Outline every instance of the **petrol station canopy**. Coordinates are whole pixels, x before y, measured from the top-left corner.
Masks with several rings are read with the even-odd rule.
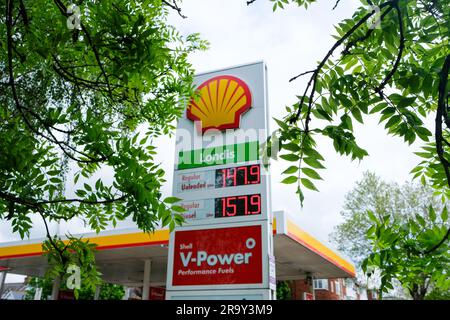
[[[104,281],[129,286],[142,286],[144,271],[144,261],[151,260],[151,267],[150,282],[152,286],[165,286],[168,256],[169,230],[165,229],[157,230],[153,233],[148,234],[136,229],[121,229],[103,232],[99,234],[89,233],[79,235],[93,243],[97,244],[96,260]],[[353,264],[336,252],[303,230],[284,212],[274,212],[273,230],[277,280],[286,280],[301,279],[307,276],[318,278],[346,278],[355,276],[355,269]],[[23,241],[0,243],[0,271],[5,270],[10,273],[31,276],[43,276],[47,268],[47,259],[43,254],[41,244],[44,239],[32,239]]]

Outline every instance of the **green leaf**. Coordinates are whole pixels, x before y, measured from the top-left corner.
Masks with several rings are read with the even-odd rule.
[[[280,155],[280,159],[281,158],[288,161],[293,162],[298,161],[300,159],[298,155],[294,154],[283,154],[285,155]]]
[[[286,184],[292,184],[297,182],[298,178],[297,176],[290,176],[288,177],[287,177],[281,181],[281,183]]]
[[[318,169],[324,169],[325,167],[317,160],[313,158],[309,157],[305,158],[302,160],[311,167]]]
[[[416,127],[416,131],[420,138],[425,141],[429,141],[428,137],[432,136],[432,133],[427,129],[423,127]]]
[[[140,141],[140,145],[143,145],[147,142],[148,136],[147,136]]]
[[[182,199],[175,197],[171,196],[173,197],[169,197],[165,198],[163,202],[165,203],[172,204],[176,202],[178,202],[182,200]]]
[[[299,185],[296,192],[298,194],[301,207],[303,207],[304,197],[304,195],[300,187],[300,185]]]
[[[286,124],[288,123],[275,118],[273,118],[274,120],[279,126],[282,130],[287,131],[289,128],[288,124]]]
[[[351,100],[344,95],[339,95],[339,99],[342,103],[344,107],[349,108],[351,108],[353,104]]]
[[[373,114],[379,112],[387,107],[389,105],[386,103],[380,103],[376,105],[370,112],[370,114]]]
[[[175,205],[171,207],[171,211],[172,210],[176,212],[180,212],[180,213],[188,211],[186,209],[180,206],[176,205]]]
[[[281,173],[285,174],[291,174],[295,173],[300,169],[296,166],[290,166],[290,167],[286,169],[286,170]]]
[[[284,144],[282,145],[282,149],[285,149],[293,152],[297,152],[300,151],[300,146],[294,143],[287,143],[289,144]]]
[[[436,219],[436,213],[432,205],[429,206],[428,215],[429,217],[432,222],[434,222]]]
[[[361,72],[363,67],[362,65],[359,65],[357,66],[353,69],[352,74],[357,74]]]
[[[370,220],[376,223],[378,223],[378,220],[372,211],[368,210],[367,213],[368,216]]]
[[[353,128],[351,117],[346,114],[345,114],[339,119],[341,119],[343,126],[344,124],[345,129],[351,130],[352,132]]]
[[[391,117],[388,121],[385,126],[385,128],[388,128],[393,126],[397,124],[401,121],[401,116],[399,115],[395,115]]]
[[[367,272],[368,259],[366,259],[368,258],[364,259],[361,265],[361,267],[364,273],[368,273]]]
[[[319,174],[314,170],[310,168],[302,168],[301,171],[311,178],[321,180],[323,180]]]
[[[320,119],[329,120],[327,121],[332,121],[332,118],[330,114],[324,110],[323,109],[317,108],[318,109],[313,110],[317,112],[316,117]]]
[[[360,110],[356,108],[352,108],[354,109],[351,109],[351,112],[354,118],[359,122],[363,124],[363,120]]]
[[[412,105],[417,99],[416,97],[402,97],[400,101],[398,102],[397,106],[400,108],[404,108]]]
[[[373,224],[366,232],[366,235],[370,237],[371,236],[375,233],[376,228]]]
[[[415,152],[413,153],[423,158],[428,158],[426,159],[433,158],[434,156],[434,154],[430,152],[426,153],[427,152]]]
[[[387,108],[385,108],[382,112],[382,116],[380,118],[379,123],[380,123],[389,118],[395,113],[395,108],[389,107]]]
[[[171,220],[171,216],[170,214],[166,214],[162,219],[162,227],[164,227],[169,224],[172,219]]]
[[[418,214],[415,215],[416,219],[422,227],[425,227],[426,226],[426,222],[423,217],[422,217]]]
[[[53,164],[59,160],[56,158],[52,159],[50,159],[44,160],[41,164],[42,167],[47,167]]]
[[[419,233],[420,231],[420,229],[418,225],[415,221],[411,220],[409,221],[409,225],[410,227],[412,232],[415,233]]]
[[[446,222],[448,220],[449,214],[448,216],[448,211],[446,206],[445,205],[441,213],[441,218],[443,222]]]
[[[318,190],[315,186],[309,179],[305,178],[302,178],[300,179],[302,184],[307,188],[315,191],[319,191]]]
[[[78,196],[81,197],[83,197],[87,194],[85,190],[79,189],[74,193]]]
[[[325,160],[320,154],[320,153],[315,150],[311,148],[306,148],[304,151],[304,153],[305,155],[311,157],[309,158],[314,158],[314,159],[323,161]]]

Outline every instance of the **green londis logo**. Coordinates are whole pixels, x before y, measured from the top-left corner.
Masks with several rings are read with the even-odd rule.
[[[259,145],[258,141],[244,143],[207,148],[202,149],[181,151],[179,153],[179,160],[177,168],[179,170],[196,168],[201,167],[234,163],[238,163],[259,160]]]

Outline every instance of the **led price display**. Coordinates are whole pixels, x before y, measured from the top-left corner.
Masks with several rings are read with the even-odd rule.
[[[249,165],[247,166],[242,166],[229,168],[219,169],[215,170],[215,188],[231,187],[238,186],[256,184],[260,184],[261,177],[260,172],[260,165]]]
[[[215,217],[217,218],[239,216],[252,215],[256,215],[261,214],[261,194],[255,194],[251,195],[246,195],[215,198]]]

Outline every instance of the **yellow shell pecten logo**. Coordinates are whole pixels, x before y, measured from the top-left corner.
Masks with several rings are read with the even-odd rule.
[[[199,97],[191,99],[187,109],[187,118],[193,121],[199,121],[201,124],[201,131],[204,132],[209,129],[217,129],[222,130],[239,128],[241,115],[251,108],[252,99],[250,91],[248,86],[245,82],[238,78],[233,76],[224,75],[212,78],[201,84],[197,89],[199,93]]]

